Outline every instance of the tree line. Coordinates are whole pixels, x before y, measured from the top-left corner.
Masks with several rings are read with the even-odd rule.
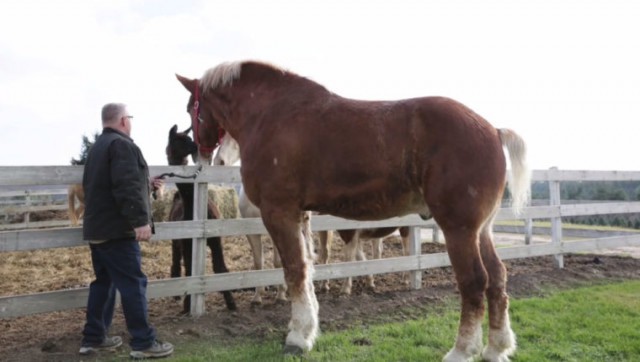
[[[640,201],[640,181],[568,181],[560,183],[560,190],[561,198],[563,203],[571,203],[571,201]],[[640,229],[640,214],[636,213],[628,214],[594,215],[563,217],[564,222],[594,225],[624,227]],[[532,183],[532,200],[549,200],[549,186],[548,182],[539,181]]]

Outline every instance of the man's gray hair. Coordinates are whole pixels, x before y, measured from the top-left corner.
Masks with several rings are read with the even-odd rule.
[[[104,105],[102,109],[102,124],[108,124],[119,119],[119,117],[123,116],[126,110],[126,105],[122,103],[109,103]]]

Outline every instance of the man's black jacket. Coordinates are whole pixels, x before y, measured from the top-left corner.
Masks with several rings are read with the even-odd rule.
[[[135,236],[134,228],[149,224],[153,227],[153,223],[150,202],[149,176],[147,164],[140,150],[128,136],[116,130],[105,127],[102,133],[90,149],[84,169],[83,182],[86,206],[83,225],[83,236],[85,240],[103,240],[116,239]]]

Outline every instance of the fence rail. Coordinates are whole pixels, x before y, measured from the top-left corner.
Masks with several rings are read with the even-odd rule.
[[[585,215],[640,212],[640,202],[603,203],[562,205],[560,201],[560,181],[625,181],[640,180],[640,171],[563,171],[553,169],[533,171],[533,181],[548,181],[550,186],[550,205],[527,207],[517,219],[550,219],[552,223],[550,230],[552,240],[548,243],[505,248],[499,248],[498,253],[504,259],[549,255],[554,255],[558,268],[563,266],[562,253],[591,251],[626,246],[640,246],[640,235],[634,234],[600,238],[592,238],[579,241],[563,241],[561,217]],[[436,226],[433,221],[425,221],[414,215],[375,222],[353,221],[330,216],[317,216],[312,219],[313,231],[366,228],[389,226],[410,226],[412,230],[412,256],[316,266],[315,280],[322,280],[364,275],[406,271],[411,272],[412,286],[419,289],[421,270],[450,265],[447,253],[419,255],[419,228]],[[280,284],[284,282],[282,271],[277,269],[258,271],[233,272],[225,274],[204,275],[204,253],[194,257],[194,276],[190,277],[149,281],[148,298],[193,294],[192,303],[192,314],[204,313],[203,293]],[[194,238],[195,247],[204,250],[204,238],[214,236],[228,236],[267,233],[260,219],[235,219],[231,220],[201,220],[158,223],[153,240],[164,240],[177,238]],[[86,302],[88,288],[74,289],[15,296],[0,297],[0,318],[10,318],[24,315],[83,307]],[[81,236],[81,229],[77,227],[40,230],[0,231],[0,252],[21,251],[86,245]],[[78,183],[82,173],[82,166],[47,166],[43,167],[0,167],[0,185],[23,186],[56,185]],[[206,200],[206,183],[238,184],[241,180],[238,167],[205,167],[194,181],[197,187],[196,200]],[[193,174],[196,166],[151,166],[151,175],[169,172],[180,174]],[[516,219],[510,209],[500,209],[497,220]],[[182,179],[169,178],[166,182],[186,182]]]

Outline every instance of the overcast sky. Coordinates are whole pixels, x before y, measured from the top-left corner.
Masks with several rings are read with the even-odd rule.
[[[249,59],[265,60],[317,81],[333,92],[353,99],[386,100],[433,95],[447,96],[465,103],[496,126],[513,128],[528,141],[530,165],[536,170],[556,166],[563,169],[640,170],[640,1],[449,1],[235,1],[153,1],[149,0],[69,1],[1,0],[0,13],[0,165],[68,165],[71,158],[79,155],[82,135],[89,135],[100,130],[100,108],[107,102],[126,102],[134,117],[132,136],[151,165],[166,165],[165,149],[169,127],[177,123],[182,130],[190,123],[185,108],[188,94],[175,79],[174,73],[199,78],[205,70],[225,61]]]

